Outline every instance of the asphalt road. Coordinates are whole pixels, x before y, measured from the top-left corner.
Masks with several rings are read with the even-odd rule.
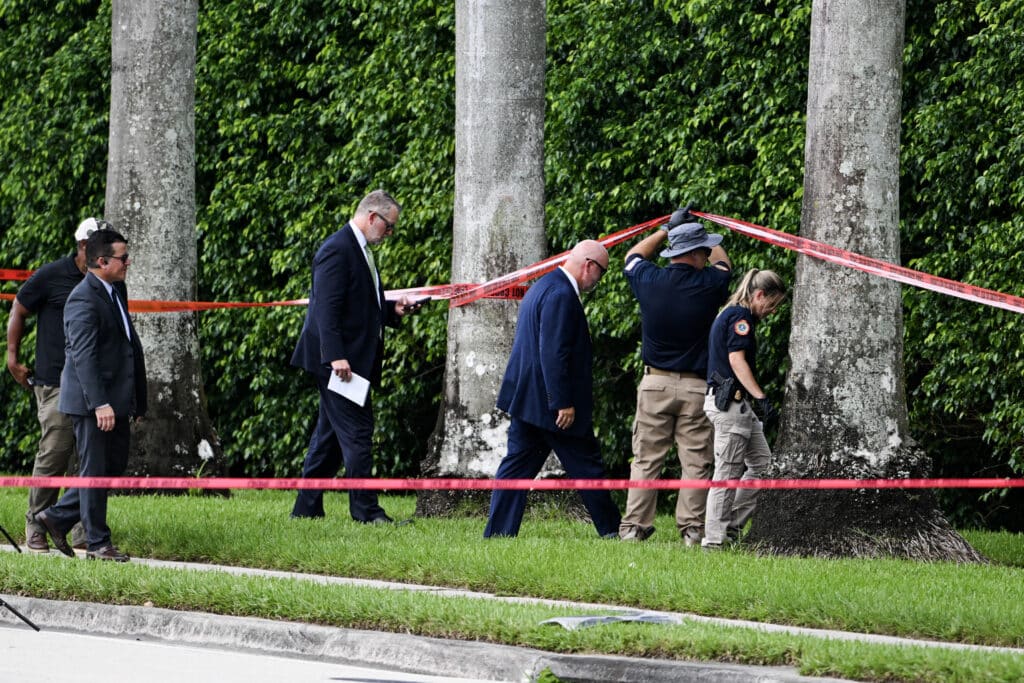
[[[100,683],[182,683],[281,683],[476,683],[482,679],[441,677],[354,666],[308,658],[287,657],[254,651],[198,647],[157,641],[151,639],[110,637],[48,630],[37,632],[26,626],[9,626],[0,624],[0,683]]]

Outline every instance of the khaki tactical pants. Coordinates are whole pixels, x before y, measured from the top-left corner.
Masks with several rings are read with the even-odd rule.
[[[630,480],[654,480],[660,476],[669,450],[675,443],[684,479],[710,479],[713,465],[712,426],[704,412],[703,406],[707,385],[705,379],[693,373],[671,373],[655,370],[644,375],[638,388],[632,444],[634,458],[631,468]],[[650,527],[655,519],[657,489],[629,489],[625,513],[619,532],[624,534],[633,527]],[[682,489],[679,493],[675,514],[678,530],[683,533],[692,528],[698,535],[703,527],[707,489]]]
[[[60,387],[38,385],[33,387],[37,404],[37,415],[41,430],[41,436],[32,474],[41,477],[73,475],[77,474],[77,458],[72,419],[58,410]],[[60,490],[56,488],[30,488],[28,510],[26,516],[26,539],[32,531],[44,532],[43,527],[34,521],[34,515],[57,502]],[[85,533],[80,523],[72,528],[72,545],[79,545],[85,542]]]

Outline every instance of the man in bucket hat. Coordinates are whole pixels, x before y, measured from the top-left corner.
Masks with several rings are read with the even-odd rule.
[[[728,299],[732,264],[721,244],[723,236],[707,232],[687,208],[676,211],[661,229],[635,245],[625,256],[625,275],[640,305],[644,372],[638,390],[632,445],[631,480],[651,480],[659,477],[669,450],[675,442],[684,479],[711,479],[713,472],[713,429],[704,412],[709,330],[721,305]],[[619,535],[624,541],[643,541],[653,533],[657,494],[656,489],[630,489]],[[702,536],[707,489],[681,489],[676,506],[676,526],[687,546],[699,545]],[[663,268],[650,261],[667,236],[669,245],[659,255],[670,262]]]

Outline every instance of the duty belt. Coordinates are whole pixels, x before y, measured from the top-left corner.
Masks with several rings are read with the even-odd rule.
[[[732,399],[734,401],[739,402],[750,395],[743,389],[738,388],[733,392]],[[706,395],[716,395],[716,387],[713,385],[708,385]]]

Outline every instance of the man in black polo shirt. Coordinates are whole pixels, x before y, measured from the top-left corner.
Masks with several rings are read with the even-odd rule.
[[[634,246],[626,255],[625,273],[641,310],[643,375],[638,390],[632,441],[633,457],[630,480],[651,480],[660,477],[667,453],[675,442],[684,479],[711,479],[714,470],[713,429],[703,410],[708,358],[708,333],[720,307],[728,299],[731,263],[721,244],[723,236],[709,233],[685,208],[674,213],[666,225]],[[657,495],[656,489],[630,489],[619,537],[630,542],[644,540],[654,532]],[[707,489],[681,489],[676,506],[676,524],[687,546],[698,545],[703,534]],[[650,261],[667,235],[669,244],[660,254],[671,262],[664,269]]]
[[[7,367],[17,382],[35,393],[41,436],[32,476],[62,476],[67,474],[75,452],[75,442],[71,418],[58,410],[60,376],[65,362],[65,339],[63,327],[64,306],[70,292],[84,277],[86,270],[85,246],[88,236],[97,230],[110,227],[105,221],[87,217],[76,229],[77,253],[47,264],[38,269],[17,293],[7,324]],[[35,519],[35,514],[53,504],[58,500],[59,489],[33,487],[29,492],[29,506],[26,516],[26,545],[34,552],[48,552],[49,548],[44,529]],[[37,316],[35,372],[19,362],[20,345],[26,330],[26,320],[33,315]],[[72,529],[72,542],[75,547],[85,547],[85,533],[80,523]]]

